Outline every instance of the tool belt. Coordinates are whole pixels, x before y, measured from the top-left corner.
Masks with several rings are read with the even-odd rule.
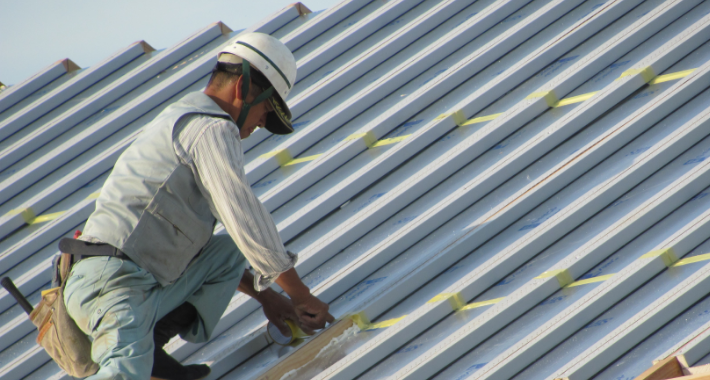
[[[130,260],[127,255],[118,249],[108,244],[95,244],[73,239],[65,238],[59,241],[60,255],[54,260],[53,275],[53,288],[42,292],[42,298],[39,304],[29,313],[29,318],[38,329],[37,343],[41,345],[58,365],[71,376],[81,378],[89,376],[97,372],[100,366],[91,360],[91,341],[78,327],[72,318],[68,315],[64,302],[64,287],[72,266],[77,262],[84,258],[100,256],[110,256]]]
[[[59,287],[67,278],[71,268],[75,263],[85,258],[100,256],[107,256],[116,257],[125,260],[131,260],[126,254],[117,248],[105,243],[94,243],[68,238],[62,238],[59,243],[59,247],[61,254],[54,259],[53,272],[53,287]]]

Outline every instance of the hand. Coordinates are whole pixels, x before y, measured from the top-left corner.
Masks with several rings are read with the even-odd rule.
[[[305,296],[297,298],[292,300],[295,312],[298,316],[298,321],[302,330],[307,334],[312,335],[315,333],[314,329],[321,329],[325,327],[326,322],[331,323],[334,321],[334,317],[328,312],[329,308],[328,304],[321,301],[316,297],[309,293]]]
[[[328,304],[321,301],[310,293],[310,289],[302,282],[294,267],[278,275],[276,282],[291,298],[295,311],[298,316],[298,321],[302,330],[309,335],[315,334],[315,329],[320,329],[324,328],[326,322],[333,323],[334,317],[328,312],[329,308]]]
[[[297,322],[299,318],[290,299],[268,288],[267,290],[261,293],[258,299],[262,305],[264,313],[268,320],[273,324],[286,336],[291,336],[290,328],[286,325],[285,320],[290,320]]]

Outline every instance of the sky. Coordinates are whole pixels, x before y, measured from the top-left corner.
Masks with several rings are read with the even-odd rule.
[[[221,21],[234,30],[244,29],[294,2],[294,0],[72,0],[65,1],[49,0],[0,0],[0,83],[11,85],[20,83],[56,61],[68,58],[83,68],[90,67],[135,42],[143,40],[157,50],[169,48],[198,31],[217,21]],[[302,0],[304,4],[314,12],[332,7],[342,0]]]

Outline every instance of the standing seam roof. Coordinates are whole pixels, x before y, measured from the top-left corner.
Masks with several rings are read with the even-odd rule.
[[[294,135],[271,136],[260,130],[244,142],[247,175],[255,192],[272,213],[288,249],[299,253],[298,271],[316,295],[329,303],[336,318],[356,314],[368,323],[330,352],[292,372],[289,378],[439,378],[443,379],[634,378],[656,360],[683,352],[690,365],[710,363],[706,349],[708,209],[710,183],[708,139],[710,4],[699,0],[438,0],[381,2],[351,0],[319,13],[310,13],[301,5],[287,7],[247,30],[270,33],[285,42],[296,56],[300,75],[288,102],[294,111]],[[11,277],[34,304],[47,284],[57,241],[83,226],[114,161],[159,111],[188,92],[203,89],[218,48],[237,34],[218,22],[172,48],[154,53],[145,43],[129,46],[95,67],[82,70],[62,61],[0,94],[0,272]],[[212,378],[257,378],[303,346],[279,347],[264,334],[265,318],[254,300],[235,293],[210,342],[198,346],[174,339],[168,349],[184,363],[211,363]],[[68,378],[34,342],[35,330],[5,291],[0,291],[0,371],[3,379]]]

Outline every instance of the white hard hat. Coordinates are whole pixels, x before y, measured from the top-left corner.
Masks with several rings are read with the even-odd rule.
[[[222,50],[218,57],[218,62],[229,64],[240,64],[247,61],[251,67],[256,69],[268,79],[276,93],[269,99],[275,114],[267,116],[267,123],[266,128],[273,133],[282,134],[291,133],[293,129],[291,123],[291,113],[286,104],[285,100],[295,82],[297,70],[296,62],[290,50],[279,40],[267,34],[261,33],[247,33],[239,36]]]

